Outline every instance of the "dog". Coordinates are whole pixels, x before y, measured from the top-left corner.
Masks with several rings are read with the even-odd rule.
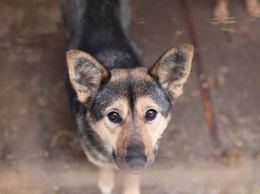
[[[228,0],[217,0],[217,3],[214,9],[214,16],[218,21],[223,22],[228,19],[229,15],[228,6]],[[251,16],[255,17],[259,17],[260,15],[260,6],[258,2],[258,0],[245,0],[246,2],[246,6],[248,11]]]
[[[165,52],[151,68],[144,67],[136,45],[131,39],[128,30],[130,19],[130,8],[128,0],[61,0],[62,10],[65,26],[65,30],[68,46],[66,57],[67,66],[66,77],[72,114],[76,132],[83,150],[89,161],[93,163],[99,167],[98,187],[102,194],[110,194],[114,186],[114,169],[126,171],[126,178],[123,191],[124,194],[140,194],[139,174],[150,166],[155,159],[160,138],[170,119],[170,110],[177,97],[182,94],[183,87],[190,74],[194,49],[192,45],[186,44],[171,48]]]

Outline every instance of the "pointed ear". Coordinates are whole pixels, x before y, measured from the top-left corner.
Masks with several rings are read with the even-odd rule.
[[[191,70],[191,66],[194,50],[193,46],[188,44],[184,44],[184,45],[179,46],[169,49],[166,53],[162,55],[155,65],[149,70],[150,74],[158,79],[159,82],[165,90],[169,93],[172,98],[176,98],[182,94],[183,89],[182,89],[184,84],[187,80]]]
[[[99,87],[103,79],[105,79],[109,77],[109,73],[97,60],[87,53],[77,50],[72,50],[67,52],[66,57],[68,68],[69,78],[72,85],[77,95],[79,101],[83,103],[85,103],[89,101],[95,94]]]

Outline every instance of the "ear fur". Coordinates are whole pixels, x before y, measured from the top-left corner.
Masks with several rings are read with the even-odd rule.
[[[152,76],[156,77],[164,89],[169,93],[172,98],[175,98],[181,95],[183,91],[183,86],[184,84],[187,80],[191,70],[191,67],[194,50],[193,46],[189,44],[183,44],[185,45],[178,46],[170,49],[163,54],[157,62],[149,71]]]
[[[84,103],[88,102],[98,89],[103,79],[108,78],[109,76],[109,72],[93,57],[89,54],[85,52],[77,50],[72,50],[67,52],[66,57],[68,69],[69,77],[71,83],[77,95],[79,101],[83,103]]]

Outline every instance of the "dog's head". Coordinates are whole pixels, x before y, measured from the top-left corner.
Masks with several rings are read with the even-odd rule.
[[[144,67],[129,69],[113,69],[109,71],[95,59],[90,55],[84,52],[76,50],[69,51],[67,54],[67,61],[70,81],[77,95],[79,101],[87,106],[88,109],[86,119],[89,124],[101,138],[105,145],[110,151],[113,158],[120,169],[136,172],[143,170],[153,162],[157,151],[158,141],[166,127],[170,118],[170,110],[172,102],[182,93],[182,88],[190,73],[193,54],[193,47],[190,45],[182,45],[168,50],[155,64],[152,68],[148,69]]]

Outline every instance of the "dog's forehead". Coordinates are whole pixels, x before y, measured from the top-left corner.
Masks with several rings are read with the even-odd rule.
[[[147,96],[154,97],[154,98],[159,95],[162,97],[166,97],[163,91],[159,85],[158,82],[153,79],[148,73],[148,69],[143,67],[140,68],[126,69],[115,69],[111,70],[111,77],[109,82],[103,87],[103,91],[101,91],[102,95],[105,93],[109,94],[111,98],[110,99],[114,99],[123,98],[136,100],[139,97]]]
[[[158,107],[162,109],[164,115],[168,114],[171,104],[169,99],[164,91],[161,87],[156,80],[155,80],[148,74],[148,70],[145,68],[138,68],[134,69],[117,69],[111,70],[111,77],[108,83],[102,85],[93,102],[92,111],[96,118],[96,119],[100,119],[104,116],[103,114],[105,110],[115,102],[122,98],[128,105],[132,111],[135,107],[137,100],[142,97],[146,97],[152,99],[152,101],[156,103]]]
[[[140,68],[124,69],[115,69],[111,70],[111,77],[110,81],[112,82],[116,82],[125,80],[129,78],[130,76],[132,79],[139,80],[151,80],[151,78],[148,74],[148,69],[144,67],[138,67]]]

